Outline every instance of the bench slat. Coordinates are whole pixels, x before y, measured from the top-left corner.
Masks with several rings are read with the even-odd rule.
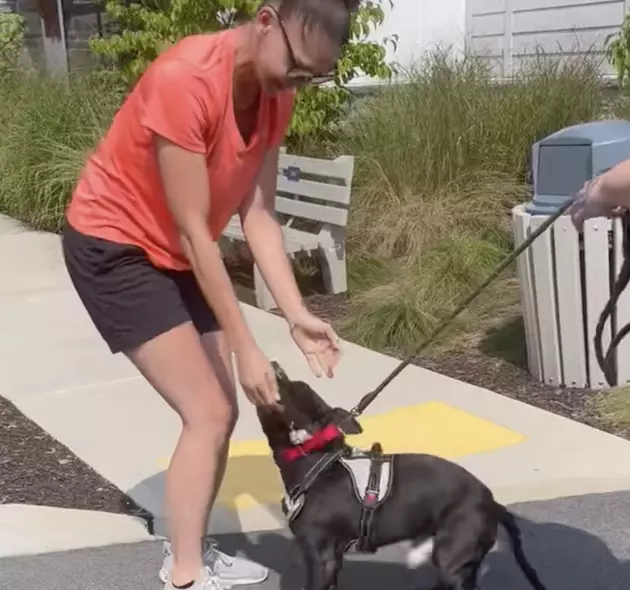
[[[289,253],[294,253],[303,250],[314,250],[320,246],[320,240],[317,235],[292,228],[283,227],[283,233],[285,238],[286,248]]]
[[[279,174],[277,180],[277,190],[282,192],[310,198],[318,199],[345,205],[349,205],[350,202],[351,190],[350,186],[339,186],[322,182],[307,180],[292,181],[287,179],[284,175]]]
[[[230,239],[244,241],[244,236],[241,225],[239,215],[234,215],[230,220],[227,226],[223,232],[224,236]]]
[[[284,197],[276,196],[276,211],[285,214],[341,227],[345,227],[347,223],[348,211],[344,209],[300,201]]]
[[[288,253],[294,253],[303,250],[315,250],[320,244],[320,239],[317,235],[288,227],[282,227],[283,234],[285,239],[285,248]],[[245,240],[239,217],[235,214],[232,218],[223,233],[225,237],[232,240],[243,241]]]
[[[292,258],[299,252],[311,253],[318,251],[321,256],[323,277],[327,292],[336,294],[347,291],[347,277],[344,242],[346,232],[332,229],[326,225],[344,229],[347,224],[354,164],[354,156],[341,156],[333,161],[286,154],[285,148],[280,147],[275,208],[276,212],[292,217],[316,221],[324,225],[318,234],[286,226],[281,227],[286,255]],[[273,296],[266,285],[257,265],[254,263],[254,282],[257,306],[267,311],[276,306]],[[228,240],[238,242],[246,241],[239,217],[236,213],[221,234]],[[320,201],[327,204],[319,204],[296,199],[291,196]],[[287,176],[298,179],[291,181]]]
[[[279,156],[279,168],[284,169],[291,167],[298,167],[303,174],[307,174],[321,176],[343,180],[345,185],[350,187],[354,171],[354,156],[341,156],[333,160],[320,160],[320,159],[288,154],[281,152]]]

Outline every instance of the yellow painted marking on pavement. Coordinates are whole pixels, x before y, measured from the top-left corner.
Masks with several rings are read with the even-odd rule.
[[[468,455],[492,451],[521,443],[526,439],[523,435],[452,406],[435,401],[418,405],[396,408],[378,415],[366,416],[360,420],[364,430],[362,434],[348,437],[348,442],[356,447],[369,448],[373,442],[379,441],[386,453],[428,453],[453,460]],[[250,509],[260,505],[277,504],[283,495],[283,486],[276,467],[272,460],[266,440],[232,441],[227,471],[216,502],[237,511]],[[160,461],[160,466],[166,468],[169,460]]]
[[[451,459],[468,455],[491,451],[522,442],[525,438],[520,434],[457,408],[440,402],[433,401],[413,406],[396,408],[382,414],[364,417],[360,421],[364,431],[361,435],[348,437],[350,444],[367,449],[373,442],[378,441],[382,443],[384,451],[388,453],[428,453]]]

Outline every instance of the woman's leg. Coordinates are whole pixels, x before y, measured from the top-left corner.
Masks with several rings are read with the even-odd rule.
[[[215,541],[206,537],[203,542],[205,563],[210,566],[223,585],[228,586],[250,585],[264,582],[268,575],[268,569],[260,564],[241,556],[226,555],[219,550]],[[238,414],[234,375],[231,355],[224,334],[220,331],[213,331],[203,333],[201,339],[206,355],[214,369],[229,402],[232,406],[232,410],[234,417]],[[211,510],[215,503],[226,469],[229,450],[229,436],[217,456],[214,484],[211,501],[208,507],[207,519]],[[160,578],[164,581],[168,579],[172,568],[173,556],[173,549],[169,542],[165,544],[165,556],[160,573]],[[207,314],[201,307],[190,303],[190,295],[185,299],[189,302],[193,317],[198,319],[200,315]],[[208,317],[200,329],[206,328],[212,323]]]
[[[225,468],[229,437],[237,418],[236,401],[230,356],[213,314],[205,301],[192,272],[158,270],[152,266],[142,250],[134,246],[119,244],[82,234],[67,224],[64,228],[63,249],[66,266],[76,290],[95,326],[113,353],[124,352],[181,418],[183,427],[167,476],[167,506],[173,551],[165,561],[164,574],[178,582],[190,575],[197,578],[202,558],[202,541],[207,525],[207,518]],[[267,575],[266,568],[240,558],[231,558],[233,563],[223,572],[214,572],[236,584],[261,582]]]
[[[201,335],[201,340],[204,351],[211,365],[215,370],[218,379],[225,394],[227,402],[230,404],[234,418],[233,424],[235,425],[238,415],[238,406],[231,352],[224,334],[221,330],[207,333]],[[220,488],[226,470],[230,443],[230,436],[225,442],[217,458],[218,463],[216,470],[215,482],[209,512],[214,504]]]
[[[182,419],[182,431],[167,473],[166,492],[167,512],[174,560],[170,575],[173,585],[185,584],[197,578],[202,565],[202,541],[212,500],[224,466],[226,448],[237,416],[233,391],[225,377],[211,365],[201,340],[192,323],[188,322],[158,336],[126,354],[139,370]]]

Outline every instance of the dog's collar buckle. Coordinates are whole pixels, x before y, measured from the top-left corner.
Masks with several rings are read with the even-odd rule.
[[[320,450],[329,443],[343,435],[343,431],[339,427],[334,424],[330,424],[314,433],[310,439],[299,445],[293,446],[282,451],[281,455],[282,459],[289,462],[305,456],[314,451]]]

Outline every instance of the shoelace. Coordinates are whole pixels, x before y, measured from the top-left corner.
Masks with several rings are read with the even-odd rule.
[[[214,572],[216,563],[219,561],[230,568],[233,564],[232,560],[225,554],[218,550],[218,543],[214,538],[204,537],[204,543],[206,546],[204,553],[204,561],[208,561],[211,568]]]
[[[224,590],[224,588],[222,587],[218,578],[211,568],[206,566],[204,569],[204,578],[201,585],[201,590]]]

